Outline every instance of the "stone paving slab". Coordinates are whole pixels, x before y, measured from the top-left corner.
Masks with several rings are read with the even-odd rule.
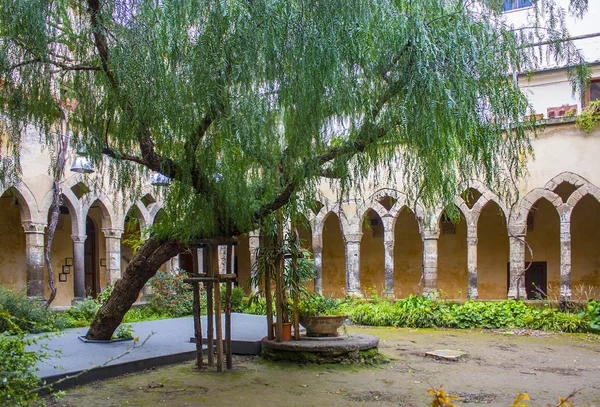
[[[193,334],[193,317],[180,318],[132,323],[134,337],[139,337],[141,342],[152,333],[144,346],[137,347],[128,354],[101,367],[88,372],[77,378],[63,383],[59,388],[63,388],[166,364],[177,363],[195,358],[195,345],[188,340]],[[38,350],[42,344],[46,344],[50,353],[55,350],[61,353],[38,365],[38,376],[50,383],[69,375],[73,375],[84,370],[101,365],[111,358],[121,355],[129,350],[133,343],[129,341],[109,343],[85,343],[77,337],[87,332],[87,328],[66,329],[60,336],[42,340],[39,345],[30,348]],[[232,317],[232,340],[259,343],[266,334],[266,317],[234,313]],[[203,316],[203,336],[206,336],[206,320]]]

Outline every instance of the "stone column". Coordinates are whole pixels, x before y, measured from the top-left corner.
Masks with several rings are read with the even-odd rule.
[[[25,231],[26,243],[26,260],[27,282],[27,295],[30,297],[44,297],[44,265],[45,233],[46,223],[38,223],[31,221],[26,221],[21,223]]]
[[[249,238],[250,263],[252,278],[256,275],[257,251],[259,247],[260,243],[260,234],[259,230],[255,230],[248,234]],[[257,292],[259,288],[253,283],[251,288],[252,292]]]
[[[477,234],[477,229],[473,226],[469,226],[467,229],[467,258],[468,280],[467,294],[469,299],[478,299],[478,285],[477,262],[477,253],[478,255],[477,247],[478,243]]]
[[[102,230],[105,236],[106,244],[106,284],[114,284],[121,276],[121,238],[123,231],[122,229],[110,228],[104,228]]]
[[[227,265],[227,246],[225,245],[219,245],[218,248],[218,269],[220,274],[222,274],[226,273]]]
[[[386,218],[383,220],[384,232],[384,259],[385,281],[385,295],[389,298],[395,298],[394,287],[394,249],[395,243],[394,232],[392,229],[393,218]]]
[[[509,272],[509,279],[510,283],[508,291],[508,298],[519,298],[524,299],[526,298],[525,275],[525,247],[526,229],[525,225],[518,225],[514,226],[509,226],[509,257],[510,261]]]
[[[322,296],[323,290],[322,262],[322,234],[312,234],[312,244],[314,260],[314,292]]]
[[[362,233],[356,233],[352,234],[344,235],[345,247],[346,269],[346,293],[349,295],[362,297],[362,294],[360,288],[360,242],[362,237]]]
[[[571,288],[571,235],[570,216],[572,209],[570,206],[566,210],[561,211],[560,231],[560,293],[561,299],[570,300],[572,295]]]
[[[438,270],[438,248],[439,230],[433,229],[422,230],[423,252],[423,274],[424,286],[423,291],[424,295],[436,297],[438,290],[438,278],[437,274]]]
[[[73,270],[74,292],[74,300],[82,300],[86,298],[85,287],[85,241],[87,237],[86,235],[72,235],[71,237],[73,241]]]

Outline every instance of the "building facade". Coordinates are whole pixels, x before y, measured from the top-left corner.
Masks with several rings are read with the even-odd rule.
[[[527,163],[528,174],[514,184],[519,194],[508,203],[476,179],[457,187],[456,205],[461,214],[458,223],[449,221],[442,207],[430,212],[409,203],[402,187],[392,182],[364,188],[362,194],[340,202],[325,181],[318,197],[322,205],[300,232],[304,244],[313,254],[315,261],[314,289],[327,295],[340,296],[347,294],[404,297],[416,293],[434,293],[451,298],[501,299],[518,296],[522,298],[565,297],[583,300],[600,295],[600,127],[588,133],[577,128],[570,111],[580,112],[591,100],[600,99],[600,33],[595,32],[600,14],[600,4],[591,3],[583,20],[569,20],[571,33],[592,67],[592,82],[585,98],[572,94],[565,68],[546,64],[532,75],[518,77],[519,85],[529,96],[535,113],[544,115],[545,125],[531,142],[534,154]],[[66,171],[62,185],[62,208],[52,250],[52,266],[58,292],[54,305],[65,306],[87,295],[95,296],[107,285],[116,281],[133,255],[134,242],[142,230],[156,220],[162,207],[161,187],[145,186],[140,199],[129,199],[109,188],[96,185],[98,174],[84,175]],[[21,160],[24,172],[18,182],[0,187],[0,284],[27,290],[30,295],[48,296],[44,252],[52,190],[52,177],[47,173],[52,159],[33,128],[24,135]],[[235,254],[240,285],[247,288],[259,236],[256,232],[241,237]],[[511,2],[506,14],[507,21],[517,25],[525,24],[530,2]],[[164,266],[168,269],[189,268],[189,255],[182,254]]]

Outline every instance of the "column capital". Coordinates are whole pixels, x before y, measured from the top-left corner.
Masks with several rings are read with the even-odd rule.
[[[74,243],[84,243],[87,238],[87,235],[71,235],[71,237]]]
[[[439,239],[440,234],[440,230],[438,229],[423,229],[421,232],[422,239],[425,240],[435,240]]]
[[[118,238],[120,239],[123,233],[123,229],[115,228],[102,228],[102,232],[103,232],[106,238]]]
[[[360,243],[363,233],[361,232],[359,233],[355,233],[345,234],[344,237],[344,242],[347,243]]]
[[[508,230],[509,236],[510,237],[524,238],[526,235],[526,225],[524,224],[513,224],[508,226]]]
[[[22,226],[24,229],[25,234],[43,234],[47,225],[46,223],[30,221],[22,221]]]

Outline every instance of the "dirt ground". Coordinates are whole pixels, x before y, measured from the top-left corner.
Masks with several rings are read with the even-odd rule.
[[[573,399],[575,406],[600,406],[600,337],[593,335],[576,335],[517,332],[492,332],[449,330],[374,328],[350,328],[349,332],[372,333],[380,338],[380,351],[390,358],[389,363],[373,366],[307,365],[267,362],[255,357],[234,357],[234,371],[217,375],[214,371],[197,371],[191,362],[82,386],[68,391],[56,406],[84,407],[105,406],[276,406],[431,406],[431,397],[427,393],[428,387],[440,387],[457,396],[456,405],[510,406],[518,392],[527,392],[530,396],[529,406],[556,405],[558,397],[565,397],[575,390],[580,390]],[[440,361],[424,356],[424,352],[438,349],[464,350],[469,354],[458,362]]]

